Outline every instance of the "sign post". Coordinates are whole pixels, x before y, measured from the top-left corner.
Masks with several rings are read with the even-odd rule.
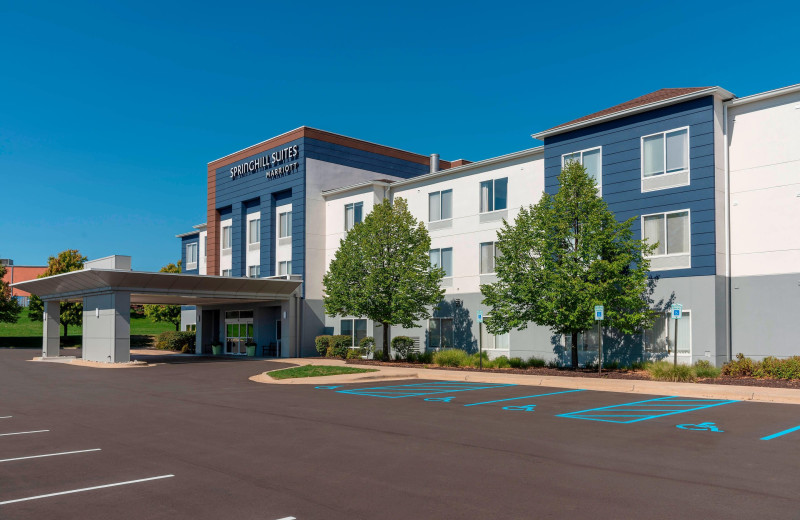
[[[601,323],[604,319],[604,305],[596,305],[594,308],[594,317],[597,322],[598,326],[598,374],[602,374],[602,338]]]
[[[674,366],[677,367],[677,358],[678,336],[678,321],[682,316],[682,304],[673,304],[671,308],[671,316],[675,323],[674,346]]]
[[[482,310],[477,310],[477,319],[479,326],[479,370],[482,370],[482,331],[483,315]]]

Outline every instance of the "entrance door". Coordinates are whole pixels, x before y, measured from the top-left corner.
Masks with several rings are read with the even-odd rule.
[[[277,350],[276,355],[280,357],[281,353],[282,326],[282,322],[280,319],[276,321],[276,338]]]
[[[246,355],[246,343],[252,341],[254,337],[253,318],[253,311],[228,311],[225,313],[226,337],[226,354],[237,355]]]

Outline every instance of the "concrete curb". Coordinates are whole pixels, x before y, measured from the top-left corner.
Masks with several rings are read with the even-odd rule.
[[[387,367],[375,365],[363,365],[366,367],[378,369],[381,375],[373,373],[368,377],[364,374],[352,374],[283,380],[274,380],[265,373],[249,378],[254,381],[275,384],[307,384],[311,385],[356,383],[371,380],[414,379],[460,381],[513,384],[524,386],[541,386],[570,389],[577,389],[638,394],[657,395],[792,404],[800,404],[800,390],[780,388],[684,383],[675,383],[643,380],[599,379],[576,377],[546,376],[432,369],[396,367]],[[346,366],[344,360],[326,359],[282,359],[277,361],[299,365],[307,365]]]

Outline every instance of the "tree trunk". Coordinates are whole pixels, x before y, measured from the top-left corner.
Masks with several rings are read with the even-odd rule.
[[[389,360],[389,352],[390,354],[389,345],[389,324],[385,322],[382,322],[383,332],[383,356],[384,360]]]
[[[63,323],[63,327],[64,331],[63,337],[66,338],[68,330],[67,331],[68,326],[67,323]]]
[[[572,358],[572,368],[577,370],[579,365],[578,358],[578,333],[573,331],[572,336],[572,346],[571,350]]]
[[[175,329],[176,331],[180,331],[180,323],[178,322],[179,323],[175,323]]]

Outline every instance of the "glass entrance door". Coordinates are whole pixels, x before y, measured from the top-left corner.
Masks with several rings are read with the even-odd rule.
[[[234,355],[246,355],[246,343],[253,341],[254,336],[253,315],[253,311],[228,311],[225,313],[226,337],[226,349],[224,353]]]

